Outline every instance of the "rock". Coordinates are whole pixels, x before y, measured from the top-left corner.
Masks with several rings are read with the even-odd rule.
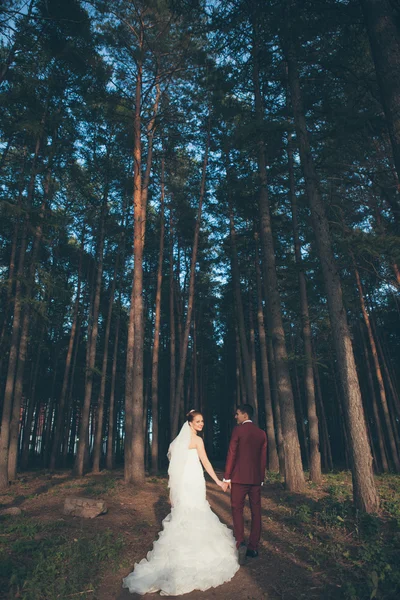
[[[94,518],[99,515],[107,513],[107,506],[104,501],[81,497],[66,497],[64,503],[63,512],[67,515],[88,518]]]
[[[20,508],[16,507],[11,507],[7,508],[0,510],[0,515],[8,515],[17,516],[22,514],[22,510]]]

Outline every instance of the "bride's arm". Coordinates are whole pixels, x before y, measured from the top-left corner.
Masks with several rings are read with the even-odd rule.
[[[223,486],[223,482],[218,478],[207,456],[202,438],[198,437],[196,440],[196,445],[198,453],[200,459],[202,464],[206,471],[214,481],[215,483],[221,487]]]

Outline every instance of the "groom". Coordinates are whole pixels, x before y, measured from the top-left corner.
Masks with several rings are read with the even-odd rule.
[[[261,488],[264,480],[266,465],[267,441],[265,432],[252,423],[253,407],[248,404],[242,404],[237,407],[235,417],[238,426],[233,429],[228,452],[223,482],[227,483],[224,489],[231,488],[231,505],[233,520],[234,534],[239,554],[239,563],[244,564],[246,557],[258,557],[258,545],[261,534]],[[247,494],[249,498],[251,513],[251,532],[247,547],[244,541],[244,525],[243,510]]]

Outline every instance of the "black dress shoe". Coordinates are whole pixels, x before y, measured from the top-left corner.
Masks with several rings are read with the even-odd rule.
[[[247,549],[246,553],[246,557],[249,557],[254,558],[258,557],[258,551],[256,550]]]
[[[246,561],[247,552],[248,552],[246,544],[243,542],[239,545],[238,550],[238,555],[239,565],[244,565]]]

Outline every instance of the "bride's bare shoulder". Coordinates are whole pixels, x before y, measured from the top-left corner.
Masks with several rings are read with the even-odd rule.
[[[202,438],[198,436],[193,436],[195,437],[192,437],[189,447],[189,449],[194,449],[201,450],[203,447],[204,449],[204,443]]]

